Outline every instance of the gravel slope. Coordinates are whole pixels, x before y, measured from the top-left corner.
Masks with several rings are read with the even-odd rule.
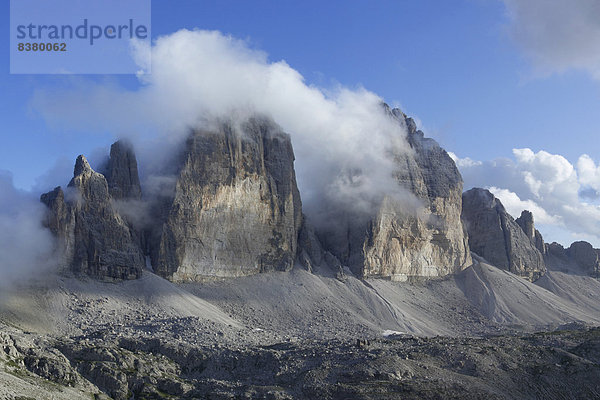
[[[64,277],[48,277],[48,281],[1,291],[0,298],[0,360],[0,399],[33,398],[89,398],[92,394],[124,399],[137,392],[137,398],[196,398],[219,392],[218,398],[343,398],[418,398],[571,398],[569,384],[582,395],[599,395],[600,331],[585,327],[600,325],[600,281],[556,267],[534,284],[480,261],[460,273],[446,278],[401,283],[382,280],[359,280],[347,273],[344,277],[324,268],[313,274],[298,267],[288,273],[276,272],[242,278],[176,285],[147,272],[137,281],[107,283]],[[549,334],[524,336],[524,332],[543,330]]]

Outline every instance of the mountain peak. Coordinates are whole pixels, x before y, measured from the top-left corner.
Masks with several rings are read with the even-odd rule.
[[[84,155],[79,155],[76,160],[76,162],[74,168],[74,175],[75,177],[80,175],[84,173],[84,172],[93,171],[88,161]]]

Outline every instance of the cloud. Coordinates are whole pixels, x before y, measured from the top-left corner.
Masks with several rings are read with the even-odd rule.
[[[459,168],[464,167],[471,167],[479,165],[481,165],[481,161],[477,161],[472,159],[468,157],[463,158],[459,158],[456,154],[452,152],[448,152],[449,155],[455,163]]]
[[[576,167],[563,156],[542,151],[535,152],[527,148],[513,150],[513,157],[484,161],[474,161],[470,159],[462,159],[456,156],[457,164],[465,182],[465,189],[473,187],[485,187],[494,193],[502,202],[509,213],[517,218],[522,210],[527,209],[532,212],[542,234],[551,233],[546,239],[552,241],[556,240],[566,245],[578,237],[584,237],[592,241],[596,247],[600,247],[600,205],[593,203],[593,196],[600,184],[598,168],[593,160],[587,155],[580,156]]]
[[[405,129],[385,114],[379,96],[362,88],[337,87],[324,89],[307,84],[301,74],[284,61],[270,62],[266,53],[250,48],[247,43],[215,31],[183,30],[158,38],[152,48],[152,74],[139,75],[140,87],[132,91],[104,82],[81,81],[73,82],[68,90],[38,90],[32,104],[52,126],[85,132],[92,130],[114,132],[118,136],[127,136],[134,142],[142,170],[161,163],[156,157],[167,159],[169,145],[174,149],[188,133],[190,127],[205,124],[214,119],[235,116],[239,119],[256,112],[268,115],[291,135],[296,157],[296,171],[305,211],[315,216],[322,209],[324,201],[341,203],[342,198],[352,196],[355,201],[345,203],[357,208],[369,208],[373,200],[397,185],[393,184],[393,162],[389,154],[390,144],[398,151],[408,151],[405,142]]]
[[[600,79],[600,3],[596,0],[503,0],[510,20],[509,30],[512,37],[521,48],[525,55],[532,63],[536,73],[543,76],[555,73],[562,73],[571,69],[586,71],[596,79]]]
[[[18,190],[14,187],[11,174],[0,170],[0,287],[7,287],[21,281],[38,277],[41,271],[46,271],[54,266],[53,262],[54,240],[50,232],[41,223],[45,210],[37,197],[30,193]]]
[[[74,160],[71,160],[64,156],[58,158],[50,168],[41,175],[36,178],[31,192],[38,193],[44,193],[49,191],[58,186],[64,185],[66,180],[68,181],[73,174]]]
[[[597,193],[600,189],[600,165],[596,165],[593,159],[587,154],[583,154],[583,155],[579,157],[577,164],[577,168],[579,175],[579,180],[581,184],[587,187],[585,190],[592,190]]]
[[[492,186],[493,187],[489,187],[489,191],[499,198],[506,209],[513,217],[519,217],[523,210],[529,210],[534,214],[536,223],[543,224],[556,224],[560,223],[560,217],[551,215],[534,201],[530,200],[521,200],[516,193],[509,191],[511,190],[497,188]]]
[[[560,155],[551,154],[545,151],[541,151],[534,153],[531,149],[525,148],[523,149],[513,149],[513,154],[516,160],[516,168],[520,171],[523,178],[531,193],[537,198],[547,203],[552,202],[567,203],[573,201],[577,202],[577,194],[579,186],[578,178],[574,167],[567,159]]]

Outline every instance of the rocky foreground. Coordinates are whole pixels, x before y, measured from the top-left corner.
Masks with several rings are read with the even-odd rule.
[[[280,399],[304,398],[309,399],[479,399],[542,398],[546,399],[595,398],[600,397],[600,328],[580,329],[521,335],[504,335],[481,338],[417,337],[406,335],[392,335],[387,338],[346,340],[302,340],[250,347],[235,347],[212,345],[193,346],[181,341],[170,341],[157,338],[146,340],[124,337],[114,338],[102,333],[80,338],[48,338],[5,328],[0,334],[3,353],[0,359],[2,381],[13,382],[12,390],[20,386],[31,395],[8,395],[3,386],[0,398],[83,398],[148,399],[168,398],[245,399],[259,398]]]

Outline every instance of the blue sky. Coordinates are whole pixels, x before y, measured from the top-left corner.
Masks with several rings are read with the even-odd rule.
[[[542,232],[568,244],[571,237],[581,235],[600,247],[598,223],[588,221],[598,213],[597,200],[600,152],[595,140],[600,121],[600,100],[599,61],[588,55],[598,48],[600,37],[592,19],[579,21],[589,13],[590,0],[567,2],[533,0],[528,2],[515,0],[401,1],[222,1],[152,0],[152,38],[184,29],[216,30],[244,41],[249,48],[266,52],[270,62],[284,61],[303,76],[307,84],[326,89],[341,85],[352,89],[365,88],[418,119],[426,134],[435,138],[456,157],[467,183],[493,187],[512,213],[525,204],[547,214]],[[47,177],[70,166],[78,153],[93,154],[108,146],[117,133],[91,124],[89,131],[53,124],[32,100],[37,92],[59,93],[83,82],[116,86],[124,90],[136,90],[142,85],[134,75],[94,76],[10,75],[8,30],[4,29],[5,40],[1,41],[0,98],[1,125],[0,170],[11,171],[15,186],[22,189],[43,188],[40,177]],[[546,38],[550,45],[534,35],[550,28],[557,15],[564,16],[565,32],[574,31],[571,26],[585,26],[584,37]],[[565,178],[552,181],[552,190],[539,192],[535,183],[554,178],[543,175],[549,170]],[[591,207],[586,215],[570,215],[565,207],[574,202]],[[2,10],[3,26],[9,26],[9,7],[6,1]],[[581,163],[587,170],[576,169],[583,153],[593,162]],[[559,191],[567,186],[576,193],[571,197]],[[560,8],[572,3],[574,11],[567,14]],[[513,149],[531,149],[533,156],[525,152],[515,153]],[[592,194],[583,199],[577,192],[586,191]],[[560,45],[579,53],[561,52]],[[573,167],[576,176],[570,175],[568,164]],[[533,34],[529,27],[539,27]],[[511,178],[516,172],[518,182]]]

